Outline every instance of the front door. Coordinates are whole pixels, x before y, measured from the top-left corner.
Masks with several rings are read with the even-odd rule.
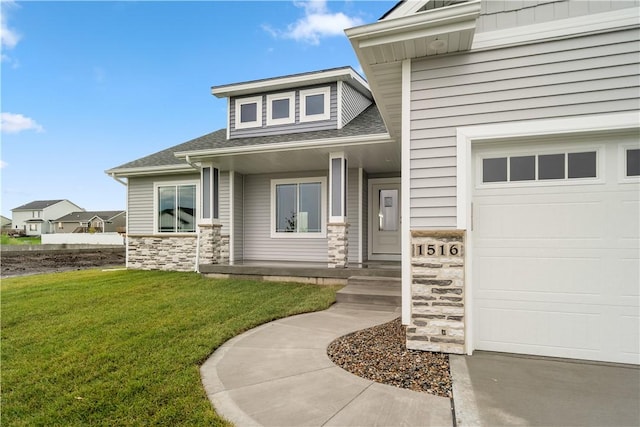
[[[370,188],[370,228],[371,232],[370,259],[375,260],[398,260],[401,252],[401,236],[400,183],[399,179],[388,179],[382,180],[376,179],[371,181]]]

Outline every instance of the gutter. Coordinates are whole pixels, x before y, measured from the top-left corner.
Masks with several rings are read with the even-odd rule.
[[[115,173],[109,173],[108,175],[116,181],[125,186],[129,185],[128,184],[119,178],[117,177]]]

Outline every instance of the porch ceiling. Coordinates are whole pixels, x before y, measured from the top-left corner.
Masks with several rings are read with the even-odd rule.
[[[327,169],[329,165],[329,154],[333,152],[344,152],[348,160],[350,169],[360,167],[371,173],[400,172],[400,146],[398,142],[388,139],[383,142],[360,143],[351,145],[308,147],[297,149],[275,150],[256,152],[231,153],[215,155],[199,156],[189,160],[201,162],[212,162],[222,170],[232,170],[242,174],[252,174],[307,171]]]

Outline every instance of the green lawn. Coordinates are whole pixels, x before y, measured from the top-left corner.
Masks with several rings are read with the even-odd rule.
[[[228,339],[261,323],[294,314],[327,308],[334,300],[336,288],[282,283],[206,279],[194,273],[182,273],[90,270],[6,279],[2,280],[1,298],[2,426],[59,425],[69,426],[100,425],[108,426],[119,425],[226,425],[212,408],[201,385],[198,368],[213,351]]]
[[[2,234],[0,237],[0,244],[5,245],[23,245],[27,244],[40,245],[41,243],[41,237],[10,237],[6,235]]]

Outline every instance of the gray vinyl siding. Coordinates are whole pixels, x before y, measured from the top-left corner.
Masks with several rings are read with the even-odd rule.
[[[473,125],[632,111],[637,111],[640,72],[638,49],[639,31],[627,30],[529,45],[414,61],[411,74],[411,181],[411,228],[456,228],[456,128]]]
[[[593,1],[579,0],[499,0],[490,0],[481,2],[481,14],[477,21],[476,33],[505,29],[527,25],[543,23],[566,18],[582,16],[636,6],[640,4],[639,0],[597,0]]]
[[[155,211],[154,202],[154,182],[169,182],[191,180],[200,180],[199,174],[189,174],[187,175],[154,176],[150,177],[130,177],[128,180],[128,189],[127,193],[128,201],[128,208],[127,217],[129,234],[152,234],[156,231],[153,228]]]
[[[279,238],[275,239],[270,237],[271,226],[270,222],[271,208],[271,179],[314,177],[328,177],[328,172],[325,170],[307,173],[291,173],[260,175],[245,175],[244,182],[244,232],[244,260],[251,260],[312,261],[317,262],[326,262],[328,258],[328,246],[326,238]],[[326,215],[328,215],[328,201]]]
[[[347,184],[348,188],[347,193],[347,220],[349,224],[348,231],[348,263],[358,263],[358,252],[361,250],[359,246],[359,219],[360,215],[358,207],[359,195],[358,190],[358,169],[349,169],[348,172]]]
[[[348,84],[344,83],[342,85],[342,126],[344,126],[356,117],[370,105],[372,104],[372,100],[366,97]]]
[[[337,82],[325,85],[305,87],[262,94],[262,127],[239,129],[235,129],[235,109],[236,97],[231,97],[229,105],[229,112],[230,138],[252,137],[314,131],[333,129],[337,129]],[[300,91],[309,89],[320,88],[325,88],[330,85],[330,119],[311,122],[300,122]],[[268,94],[287,93],[286,92],[295,92],[295,122],[291,124],[267,126],[267,108],[266,103]],[[241,99],[246,97],[238,97]]]
[[[230,184],[229,173],[231,172],[225,171],[220,171],[219,196],[219,220],[222,225],[221,232],[222,235],[229,235],[230,231],[229,225],[230,223]]]
[[[369,243],[368,239],[369,221],[369,202],[368,195],[369,197],[368,184],[368,177],[367,173],[363,170],[363,189],[361,197],[362,197],[362,206],[363,210],[362,215],[362,227],[363,231],[362,236],[362,246],[363,260],[368,260],[368,247]]]
[[[244,257],[243,253],[244,241],[244,176],[235,172],[234,183],[234,228],[233,232],[234,244],[234,260],[241,261]]]

